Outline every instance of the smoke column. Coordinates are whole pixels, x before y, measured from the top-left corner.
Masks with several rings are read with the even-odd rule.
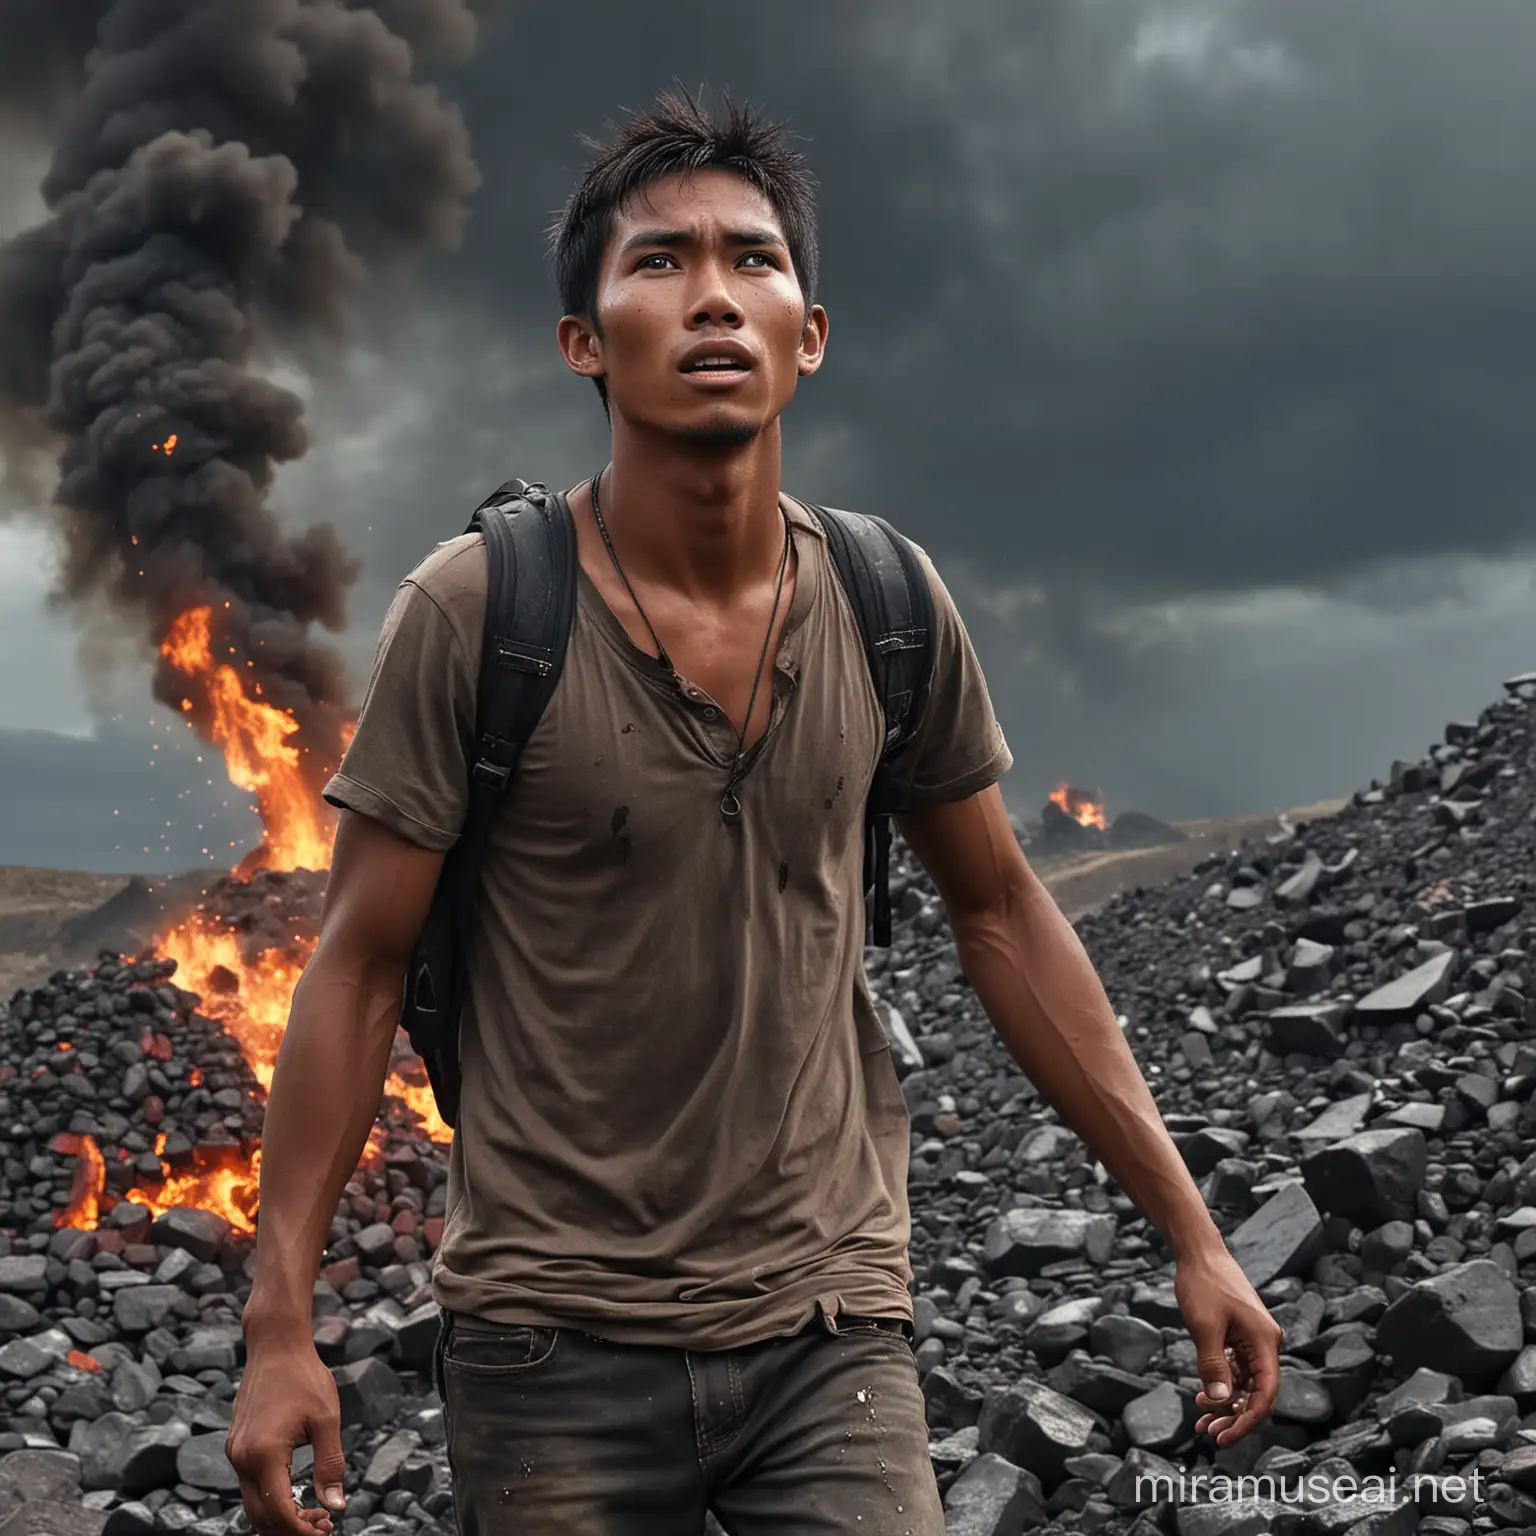
[[[328,525],[290,536],[266,500],[277,468],[307,450],[300,399],[263,374],[265,364],[343,339],[347,300],[371,264],[455,244],[477,176],[460,112],[412,76],[418,57],[464,58],[475,44],[474,19],[460,0],[0,0],[0,116],[49,135],[54,157],[42,187],[48,219],[0,247],[0,422],[7,445],[58,449],[58,509],[64,536],[63,597],[109,601],[144,620],[147,641],[160,650],[190,610],[211,609],[211,656],[234,670],[250,694],[293,717],[304,779],[315,790],[337,760],[349,716],[339,655],[312,632],[343,628],[345,594],[358,569]],[[209,735],[214,707],[207,688],[163,658],[155,677],[155,696]]]

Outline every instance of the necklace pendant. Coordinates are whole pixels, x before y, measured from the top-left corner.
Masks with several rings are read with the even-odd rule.
[[[723,822],[728,825],[736,825],[741,821],[743,812],[740,800],[734,788],[727,788],[722,797],[720,804],[720,810]]]

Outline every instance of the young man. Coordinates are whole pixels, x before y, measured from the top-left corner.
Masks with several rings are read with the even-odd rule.
[[[598,385],[611,421],[611,463],[567,495],[578,532],[580,598],[564,671],[493,827],[477,918],[446,1226],[432,1273],[448,1321],[440,1364],[458,1516],[463,1531],[688,1536],[712,1510],[733,1536],[859,1531],[940,1536],[944,1528],[910,1339],[908,1114],[863,973],[862,823],[882,725],[855,621],[814,516],[780,489],[780,413],[825,355],[810,179],[776,129],[733,107],[719,126],[690,101],[668,97],[630,123],[587,173],[556,231],[565,363]],[[342,1510],[336,1391],[310,1340],[310,1291],[337,1199],[364,1146],[384,1083],[405,961],[463,817],[487,576],[479,535],[442,543],[402,584],[386,622],[355,740],[326,794],[342,808],[321,939],[296,993],[268,1108],[257,1271],[245,1317],[249,1359],[229,1443],[252,1520],[263,1533],[326,1528],[324,1513],[297,1514],[288,1488],[291,1449],[313,1443],[317,1496]],[[901,773],[907,808],[897,823],[942,892],[965,971],[1006,1046],[1167,1238],[1207,1389],[1202,1424],[1230,1444],[1270,1410],[1280,1333],[1228,1253],[1161,1121],[1084,951],[1022,857],[995,783],[1011,763],[961,618],[925,556],[938,629],[932,689]]]

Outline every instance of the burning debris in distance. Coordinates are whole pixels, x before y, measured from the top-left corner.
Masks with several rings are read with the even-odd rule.
[[[1108,825],[1105,817],[1103,793],[1099,790],[1087,791],[1071,787],[1066,780],[1062,780],[1048,797],[1048,801],[1082,826],[1089,826],[1104,830]]]

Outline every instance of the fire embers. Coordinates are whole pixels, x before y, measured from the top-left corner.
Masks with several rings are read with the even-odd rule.
[[[154,1218],[176,1207],[197,1207],[216,1214],[230,1233],[253,1233],[262,1110],[258,1083],[247,1067],[239,1045],[217,1022],[195,1013],[196,998],[169,982],[174,965],[165,961],[127,962],[104,956],[92,974],[65,977],[14,1000],[0,1071],[0,1114],[10,1143],[46,1147],[48,1156],[31,1158],[32,1181],[18,1180],[9,1163],[0,1226],[29,1229],[37,1222],[146,1235]]]

